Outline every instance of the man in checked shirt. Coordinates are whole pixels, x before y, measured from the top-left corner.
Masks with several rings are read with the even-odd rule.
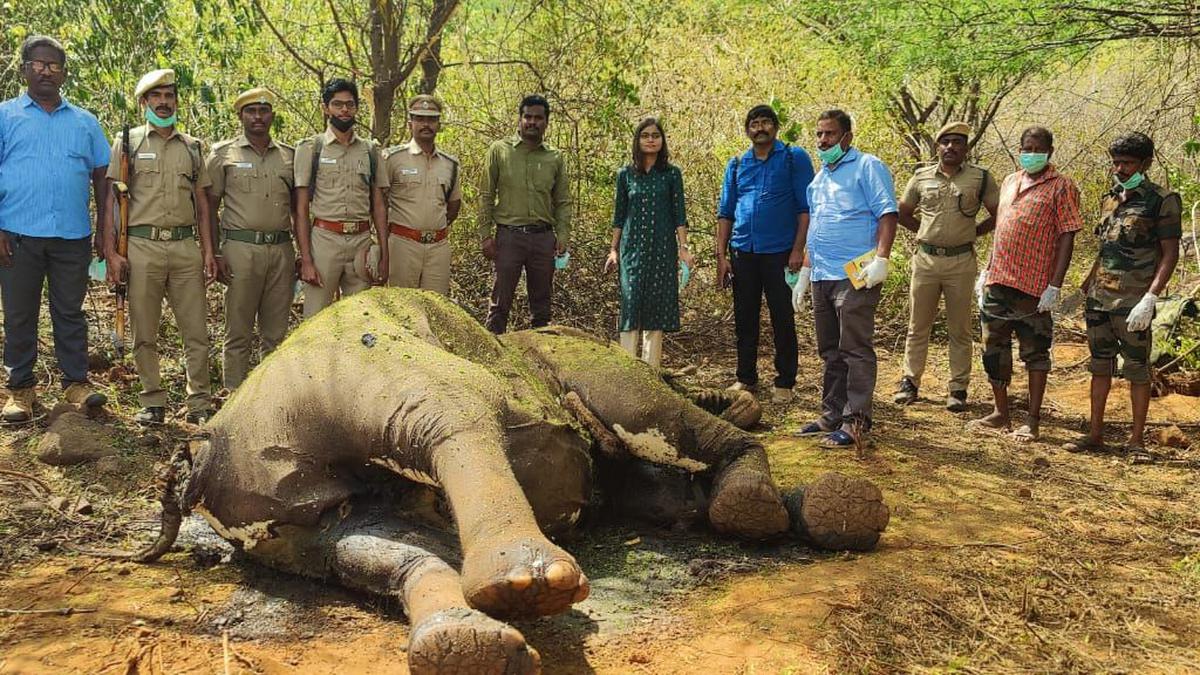
[[[1053,152],[1053,135],[1047,128],[1032,125],[1021,134],[1020,170],[1006,177],[1001,188],[993,250],[987,267],[977,283],[984,340],[983,365],[993,389],[994,411],[971,425],[996,430],[1010,429],[1008,388],[1012,374],[1012,334],[1016,333],[1029,379],[1029,410],[1026,422],[1009,436],[1024,443],[1038,439],[1041,405],[1051,364],[1050,351],[1053,335],[1053,319],[1050,313],[1059,303],[1060,289],[1072,255],[1075,233],[1082,228],[1078,189],[1070,179],[1058,173],[1049,160]]]

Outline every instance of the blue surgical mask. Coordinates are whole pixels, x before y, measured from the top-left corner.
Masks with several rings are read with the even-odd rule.
[[[156,115],[150,107],[145,107],[145,119],[152,125],[159,128],[164,128],[173,126],[176,122],[177,118],[177,114],[173,114],[167,118],[163,118]]]
[[[789,287],[794,289],[799,280],[800,276],[799,271],[793,271],[789,269],[785,269],[784,275],[785,279],[785,282]]]
[[[563,253],[555,256],[554,261],[555,270],[563,270],[567,268],[570,257],[569,251],[564,251]]]
[[[691,271],[689,266],[685,261],[680,261],[681,272],[679,282],[679,290],[682,291],[686,286],[690,278]]]
[[[1114,178],[1121,187],[1126,190],[1132,190],[1141,185],[1145,178],[1143,172],[1137,172],[1125,181],[1121,181],[1119,177],[1114,174]]]
[[[1037,173],[1044,169],[1048,163],[1049,153],[1030,153],[1022,152],[1019,156],[1019,161],[1023,169],[1028,173]]]
[[[818,155],[823,164],[827,165],[831,165],[836,163],[844,156],[846,151],[842,147],[840,142],[827,149],[818,149]]]

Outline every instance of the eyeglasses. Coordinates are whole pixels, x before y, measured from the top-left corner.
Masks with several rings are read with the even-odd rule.
[[[64,69],[64,64],[59,62],[36,60],[30,60],[23,63],[24,66],[28,67],[37,73],[61,74]]]
[[[358,105],[358,101],[331,100],[328,105],[331,109],[338,110],[350,110],[357,109]]]
[[[748,128],[751,129],[767,129],[775,126],[774,120],[766,119],[755,119],[749,123]]]
[[[638,137],[643,140],[659,140],[663,137],[661,133],[657,132],[641,132]]]

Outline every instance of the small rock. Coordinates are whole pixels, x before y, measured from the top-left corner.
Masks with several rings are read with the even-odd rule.
[[[651,662],[650,657],[644,653],[640,652],[636,652],[630,655],[629,660],[631,663],[640,664],[647,664]]]
[[[1018,496],[1025,499],[1029,499],[1032,498],[1032,492],[1030,488],[1024,486],[1018,489]]]
[[[1038,470],[1044,470],[1050,468],[1051,464],[1048,458],[1041,456],[1037,456],[1033,461],[1034,468]]]
[[[116,450],[111,445],[105,426],[77,412],[63,412],[51,425],[39,442],[37,449],[38,458],[45,463],[57,466],[71,465],[94,461],[102,457],[115,454]]]
[[[122,468],[120,458],[115,455],[108,455],[97,460],[94,467],[96,472],[101,475],[112,476],[116,476],[122,474]]]
[[[121,576],[128,576],[132,571],[127,567],[121,567],[116,570],[116,573]]]
[[[87,499],[81,496],[74,501],[71,509],[76,513],[82,515],[90,515],[94,512],[93,507]]]
[[[43,502],[35,501],[25,501],[17,504],[13,507],[16,516],[36,516],[41,513],[45,505]]]
[[[62,512],[67,509],[68,499],[62,496],[51,497],[48,503],[52,509]]]
[[[55,549],[58,545],[57,541],[51,540],[44,540],[35,543],[35,547],[40,551],[50,551]]]
[[[1170,425],[1170,426],[1157,430],[1155,434],[1155,440],[1160,445],[1180,449],[1185,449],[1189,447],[1190,441],[1184,432],[1177,425]]]
[[[377,341],[376,337],[370,333],[366,333],[362,335],[361,340],[362,344],[367,347],[370,348],[374,347]]]

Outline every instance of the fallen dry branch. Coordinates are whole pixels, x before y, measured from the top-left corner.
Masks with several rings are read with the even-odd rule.
[[[68,607],[49,609],[14,609],[0,608],[0,615],[51,615],[70,616],[74,614],[91,613],[97,612],[98,608],[77,608],[68,606]]]

